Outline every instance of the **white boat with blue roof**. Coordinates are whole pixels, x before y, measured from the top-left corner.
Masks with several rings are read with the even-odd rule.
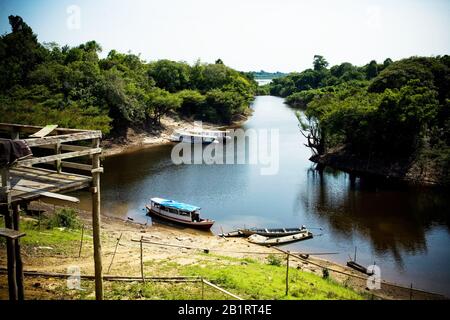
[[[194,228],[208,230],[211,228],[215,221],[210,219],[200,218],[200,212],[201,208],[197,206],[192,205],[171,200],[160,198],[150,198],[150,205],[147,205],[146,207],[148,214],[173,222]]]

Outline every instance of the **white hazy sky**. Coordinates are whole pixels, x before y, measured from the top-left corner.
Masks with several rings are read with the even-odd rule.
[[[314,54],[321,54],[333,65],[347,61],[360,66],[374,59],[380,62],[389,57],[394,60],[415,55],[437,55],[450,54],[450,0],[399,0],[395,1],[371,0],[350,1],[346,0],[322,0],[306,1],[296,0],[167,0],[163,1],[127,0],[99,0],[95,1],[57,0],[28,1],[24,0],[0,0],[0,33],[10,32],[7,16],[11,14],[20,15],[31,26],[41,42],[55,41],[62,45],[67,44],[73,46],[94,39],[102,45],[104,57],[111,49],[138,54],[146,61],[164,58],[192,63],[199,58],[208,63],[220,58],[228,65],[239,70],[300,71],[311,66]],[[67,9],[74,5],[79,9],[80,25],[72,24],[78,20]]]

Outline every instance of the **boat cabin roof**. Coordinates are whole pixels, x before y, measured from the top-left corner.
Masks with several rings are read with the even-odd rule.
[[[160,198],[151,198],[151,201],[158,204],[162,205],[166,207],[173,208],[190,212],[191,212],[202,209],[199,207],[188,204]]]

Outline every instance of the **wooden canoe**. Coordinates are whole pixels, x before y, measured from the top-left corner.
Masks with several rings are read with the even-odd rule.
[[[354,261],[351,260],[347,262],[347,266],[351,267],[353,269],[365,274],[369,275],[373,275],[373,272],[369,272],[367,268],[361,265]]]
[[[231,231],[227,233],[224,233],[218,235],[221,237],[242,237],[245,235],[239,230],[235,230],[237,231]]]
[[[265,237],[258,234],[254,234],[249,237],[248,236],[248,241],[252,243],[263,245],[277,245],[289,243],[304,240],[309,239],[313,237],[312,233],[308,231],[304,231],[299,233],[291,235],[280,237]]]
[[[270,229],[264,228],[238,229],[244,236],[250,236],[254,234],[260,235],[266,237],[282,237],[297,234],[302,232],[305,231],[305,230],[304,226],[303,228],[274,228]]]

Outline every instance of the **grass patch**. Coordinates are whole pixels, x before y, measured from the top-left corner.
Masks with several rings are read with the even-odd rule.
[[[108,300],[202,300],[202,284],[199,282],[189,282],[169,283],[148,281],[144,284],[140,282],[130,282],[126,283],[120,282],[104,281],[104,298]],[[53,290],[54,296],[59,299],[91,300],[95,298],[95,286],[94,281],[81,280],[81,286],[82,290],[68,290],[64,281],[59,281],[57,286]],[[204,285],[203,288],[203,298],[210,300],[226,300],[232,298],[214,289]]]
[[[292,268],[289,269],[289,295],[285,296],[285,282],[286,268],[280,257],[280,265],[264,263],[248,258],[238,258],[203,253],[195,255],[199,258],[194,263],[183,266],[172,259],[145,261],[145,266],[153,270],[147,270],[146,275],[175,275],[200,276],[205,278],[225,289],[246,299],[309,299],[313,300],[334,299],[363,299],[364,295],[359,293],[336,282],[329,276],[325,278],[317,275]],[[180,299],[184,299],[184,295],[180,295]]]
[[[68,253],[79,249],[79,244],[81,237],[81,229],[79,229],[80,224],[75,225],[70,222],[70,228],[64,227],[52,227],[51,225],[42,223],[40,225],[38,220],[29,218],[25,219],[21,218],[20,225],[20,230],[26,233],[26,235],[20,239],[21,246],[26,250],[35,247],[51,247],[46,253],[55,254]],[[88,242],[91,235],[91,230],[84,230],[84,241]],[[0,222],[0,227],[4,227],[4,221],[3,218]],[[6,243],[5,239],[0,239],[3,246]]]
[[[319,276],[292,268],[289,271],[289,295],[285,296],[285,277],[286,267],[261,263],[254,261],[243,264],[230,264],[226,265],[206,260],[201,263],[207,267],[200,267],[197,265],[191,265],[181,268],[182,274],[189,275],[201,276],[212,281],[216,284],[246,299],[309,299],[313,300],[332,299],[363,299],[362,295],[333,281],[331,278],[324,279]]]

